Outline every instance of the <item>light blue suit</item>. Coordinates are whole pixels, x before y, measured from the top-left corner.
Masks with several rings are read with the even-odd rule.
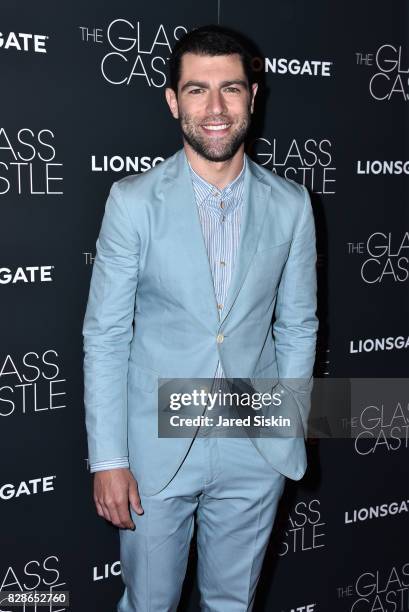
[[[276,379],[284,401],[292,406],[306,435],[318,323],[316,315],[316,249],[314,219],[307,189],[262,168],[247,157],[249,171],[245,175],[241,236],[232,277],[221,317],[217,307],[212,278],[184,148],[147,173],[127,177],[113,184],[107,203],[99,237],[83,331],[85,356],[84,363],[85,400],[89,458],[91,464],[126,456],[146,504],[165,495],[191,448],[191,438],[159,438],[157,434],[157,399],[158,378],[212,378],[219,358],[227,378]],[[305,441],[302,437],[253,438],[247,452],[257,467],[266,470],[267,483],[276,474],[299,480],[306,471]],[[124,553],[131,565],[132,533],[121,533]],[[191,463],[177,477],[184,486],[195,474]],[[247,442],[230,439],[231,454],[243,457],[236,446]],[[199,446],[190,461],[204,461]],[[144,609],[131,606],[131,595],[122,610]],[[220,610],[245,609],[228,605],[223,601]],[[277,479],[277,490],[281,495],[283,483]],[[165,609],[163,601],[151,609]]]
[[[153,494],[165,486],[179,466],[191,443],[189,438],[170,439],[157,437],[157,378],[212,378],[219,357],[227,377],[278,378],[296,401],[305,428],[308,416],[318,321],[316,314],[316,249],[314,219],[306,188],[262,168],[247,157],[249,171],[245,179],[241,241],[226,303],[220,320],[209,266],[184,148],[146,173],[127,177],[113,184],[107,204],[99,237],[83,331],[85,356],[84,363],[85,400],[89,456],[90,463],[126,456],[143,492]],[[254,443],[270,464],[289,478],[300,479],[306,471],[305,443],[301,437],[283,439],[254,438]],[[276,318],[272,335],[272,318],[275,305]],[[223,343],[216,343],[217,334],[223,334]],[[290,388],[286,379],[294,379],[296,383]]]

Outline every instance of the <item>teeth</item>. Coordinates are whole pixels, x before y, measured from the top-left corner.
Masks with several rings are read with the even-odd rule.
[[[203,126],[205,129],[214,130],[214,131],[219,130],[226,129],[231,124],[222,124],[220,125],[209,125]]]

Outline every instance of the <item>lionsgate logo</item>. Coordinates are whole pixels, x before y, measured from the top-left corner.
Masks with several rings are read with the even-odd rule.
[[[98,582],[103,581],[111,578],[116,577],[121,575],[121,567],[120,560],[117,560],[111,563],[105,563],[104,565],[96,566],[98,565],[93,566],[92,571],[92,582]]]
[[[33,130],[29,128],[22,128],[16,132],[11,130],[7,132],[5,128],[0,127],[0,196],[10,193],[36,195],[62,195],[61,184],[62,179],[61,170],[63,164],[57,161],[57,154],[54,140],[55,136],[54,132],[48,129]]]
[[[0,573],[0,601],[6,595],[8,591],[18,591],[22,592],[35,591],[46,591],[50,593],[64,590],[68,588],[67,582],[61,576],[61,566],[65,566],[65,560],[61,560],[61,555],[51,554],[45,557],[24,559],[24,558],[19,559],[18,563],[7,566],[6,559],[4,562],[4,572]],[[2,603],[0,609],[9,612],[9,610],[27,610],[42,609],[46,611],[48,607],[42,607],[32,604],[28,608],[24,605],[16,608]],[[57,612],[69,609],[59,607],[54,603],[52,609],[49,605],[48,610],[53,610]]]
[[[308,187],[310,191],[319,194],[331,195],[336,193],[335,187],[336,179],[335,175],[336,169],[333,158],[332,143],[328,138],[311,138],[304,140],[294,138],[283,141],[275,138],[258,137],[250,145],[252,154],[257,159],[259,164],[271,170]]]
[[[409,175],[409,160],[370,160],[357,160],[357,175],[403,175]]]
[[[173,45],[189,30],[183,25],[170,26],[170,25],[148,23],[140,21],[133,22],[123,18],[118,18],[111,21],[106,28],[79,26],[81,41],[88,44],[101,44],[104,48],[104,54],[100,63],[100,69],[103,79],[111,85],[129,85],[141,82],[150,87],[163,88],[167,85],[166,67]]]
[[[142,173],[154,167],[165,159],[164,157],[136,156],[125,156],[115,155],[111,156],[103,155],[104,156],[91,155],[91,172],[115,172]]]
[[[0,32],[0,51],[12,49],[18,51],[40,53],[47,53],[46,43],[50,36],[39,34],[10,32],[6,33]]]
[[[337,587],[337,594],[339,599],[348,600],[347,607],[342,608],[353,612],[398,611],[402,612],[408,610],[409,562],[400,564],[389,566],[384,566],[377,568],[371,567],[362,571],[350,584]]]
[[[0,501],[8,501],[23,496],[27,496],[49,492],[54,490],[55,475],[48,476],[45,476],[34,478],[16,483],[0,483]]]
[[[354,509],[350,511],[345,511],[345,524],[351,524],[361,522],[365,522],[369,520],[387,517],[409,512],[409,499],[404,499],[399,501],[395,501],[378,505],[366,507],[362,507],[358,509]]]
[[[66,379],[61,377],[61,369],[59,363],[60,358],[56,350],[50,349],[39,353],[32,351],[17,356],[9,354],[0,357],[0,417],[11,417],[18,414],[32,414],[66,408],[65,399],[66,393],[65,389]]]
[[[378,101],[390,101],[395,99],[407,102],[409,99],[409,62],[408,51],[400,45],[397,46],[392,44],[387,43],[382,45],[374,52],[367,53],[359,52],[355,53],[357,66],[370,67],[372,74],[369,81],[369,91],[372,98]]]
[[[376,351],[385,351],[406,349],[409,348],[409,336],[387,336],[389,337],[358,339],[349,341],[349,353],[352,354],[368,353]]]
[[[29,266],[12,268],[4,267],[0,267],[0,284],[24,284],[48,282],[53,281],[52,275],[53,265],[49,265],[47,266]]]
[[[348,254],[353,255],[361,255],[363,258],[360,268],[360,273],[362,281],[368,284],[395,283],[405,282],[408,280],[409,262],[409,231],[401,233],[395,232],[383,233],[385,232],[374,232],[367,238],[366,242],[347,243]]]
[[[278,513],[274,533],[280,534],[280,540],[276,542],[277,549],[280,556],[285,556],[288,554],[309,551],[325,547],[325,539],[326,533],[325,528],[326,524],[322,519],[321,505],[319,499],[311,499],[308,501],[299,501],[289,515],[288,511]]]
[[[315,60],[291,58],[291,59],[281,57],[279,58],[261,57],[255,56],[252,60],[252,67],[255,72],[262,72],[283,75],[311,77],[331,77],[333,61]]]

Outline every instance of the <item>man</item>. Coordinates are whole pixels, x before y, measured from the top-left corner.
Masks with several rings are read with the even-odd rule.
[[[94,475],[94,498],[98,514],[120,528],[121,568],[126,589],[118,605],[118,612],[177,610],[196,516],[197,520],[198,578],[202,610],[226,612],[252,610],[261,566],[286,476],[298,480],[306,470],[305,436],[227,437],[208,435],[158,437],[158,379],[212,379],[216,378],[277,379],[284,406],[296,408],[293,413],[306,433],[318,321],[316,317],[316,263],[315,230],[310,200],[306,188],[257,166],[244,152],[244,141],[250,126],[257,88],[251,68],[251,55],[236,34],[219,26],[206,26],[189,32],[174,47],[170,61],[170,86],[164,91],[172,116],[180,122],[184,147],[150,171],[115,182],[110,191],[99,236],[83,330],[86,422],[91,471]]]

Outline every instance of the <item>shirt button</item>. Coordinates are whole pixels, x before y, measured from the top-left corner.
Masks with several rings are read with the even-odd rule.
[[[222,200],[220,203],[220,207],[223,208],[224,208],[224,203]]]
[[[226,264],[226,262],[222,260],[220,261],[220,265],[225,266]]]
[[[218,334],[216,338],[217,343],[222,343],[224,339],[224,338],[223,334]]]
[[[221,222],[224,222],[225,220],[225,215],[222,215],[221,220]]]
[[[223,304],[218,304],[217,306],[220,311],[223,307]]]

